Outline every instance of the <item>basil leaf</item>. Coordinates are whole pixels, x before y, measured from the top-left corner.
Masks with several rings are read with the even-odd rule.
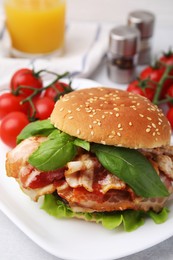
[[[60,136],[61,132],[59,129],[56,129],[52,131],[48,136],[49,139],[54,139]]]
[[[50,120],[45,120],[39,121],[40,120],[33,122],[27,125],[21,132],[17,137],[17,144],[18,144],[23,140],[32,136],[38,136],[36,135],[44,136],[48,136],[55,128],[50,122]]]
[[[150,162],[139,152],[137,150],[119,147],[101,145],[99,144],[93,144],[91,149],[96,155],[101,164],[109,171],[117,176],[130,186],[134,190],[137,195],[147,198],[148,197],[152,198],[153,197],[164,197],[169,195],[168,191],[164,185],[161,181],[155,170],[152,166]]]
[[[44,171],[49,171],[57,169],[62,167],[66,165],[66,163],[72,160],[75,156],[77,152],[77,149],[73,143],[73,139],[72,138],[67,136],[68,135],[62,135],[62,137],[60,133],[59,138],[50,139],[42,143],[39,147],[28,159],[29,163],[38,169]]]
[[[90,150],[90,143],[81,139],[77,138],[74,140],[74,143],[75,145],[80,147],[88,151]]]

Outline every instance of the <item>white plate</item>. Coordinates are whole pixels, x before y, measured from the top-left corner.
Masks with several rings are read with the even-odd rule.
[[[25,234],[46,251],[60,258],[74,260],[104,260],[115,259],[135,253],[148,248],[161,242],[173,235],[173,203],[170,207],[170,212],[168,221],[160,225],[154,224],[152,220],[147,219],[145,225],[133,232],[129,233],[124,232],[121,228],[111,231],[104,229],[101,225],[97,225],[94,223],[88,223],[81,220],[69,219],[64,219],[60,220],[50,216],[40,209],[40,204],[31,201],[20,189],[14,179],[6,177],[5,170],[5,155],[8,149],[5,145],[0,142],[0,163],[1,167],[0,182],[0,208]],[[88,80],[79,79],[74,81],[75,86],[81,87],[98,86],[98,83]]]

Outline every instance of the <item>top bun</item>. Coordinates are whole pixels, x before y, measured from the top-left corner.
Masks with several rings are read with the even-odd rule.
[[[131,148],[151,148],[169,145],[170,144],[171,132],[170,124],[160,109],[149,101],[148,99],[139,95],[125,91],[109,88],[100,87],[96,88],[92,88],[75,91],[65,95],[56,103],[50,118],[52,124],[62,131],[71,135],[87,141],[109,145],[120,146]]]

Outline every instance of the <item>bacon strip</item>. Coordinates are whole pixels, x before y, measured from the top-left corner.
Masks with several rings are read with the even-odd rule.
[[[83,153],[80,152],[73,161],[68,163],[65,167],[56,171],[42,172],[32,166],[28,162],[28,157],[37,149],[41,142],[43,142],[48,138],[42,137],[30,137],[22,142],[10,152],[7,155],[6,167],[8,176],[16,178],[24,192],[28,194],[33,200],[37,200],[40,196],[57,191],[58,195],[67,201],[74,211],[87,212],[99,211],[97,212],[131,209],[138,210],[138,209],[147,211],[147,210],[152,209],[156,211],[160,210],[166,202],[167,198],[144,199],[136,195],[130,187],[117,177],[106,170],[98,161],[94,155],[83,150]],[[171,193],[173,193],[172,183],[173,175],[173,159],[172,148],[164,149],[150,149],[140,150],[150,161],[163,182]]]

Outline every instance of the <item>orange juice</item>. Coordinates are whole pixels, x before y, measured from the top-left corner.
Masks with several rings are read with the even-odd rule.
[[[7,23],[7,27],[11,37],[12,43],[12,47],[17,50],[24,53],[35,54],[43,54],[50,53],[57,50],[61,49],[64,43],[65,21],[65,0],[5,0],[5,8]]]

